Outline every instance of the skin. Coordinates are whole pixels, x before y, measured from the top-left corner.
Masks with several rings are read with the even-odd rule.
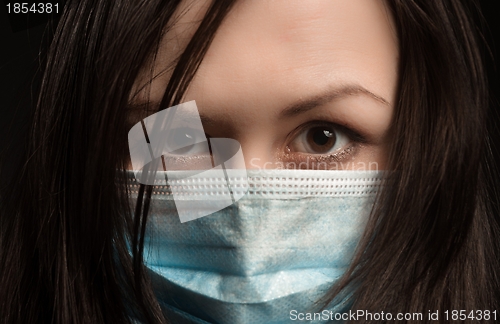
[[[388,131],[393,111],[397,85],[398,43],[391,16],[385,2],[377,0],[343,1],[321,0],[254,0],[237,2],[220,27],[183,101],[195,100],[207,135],[211,137],[224,137],[236,139],[241,144],[247,168],[274,168],[295,167],[315,169],[322,160],[329,169],[385,169],[388,152]],[[131,102],[139,104],[149,101],[154,104],[160,102],[169,79],[174,57],[178,56],[191,37],[206,9],[207,3],[200,1],[184,4],[178,15],[178,21],[162,40],[155,62],[144,68],[137,80]],[[330,142],[332,150],[318,149],[311,144],[314,138],[308,135],[322,133],[324,129],[336,135]],[[155,77],[151,82],[151,72]]]

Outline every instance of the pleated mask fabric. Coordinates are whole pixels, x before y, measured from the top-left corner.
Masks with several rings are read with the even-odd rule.
[[[191,176],[189,182],[184,181],[187,171],[170,172],[168,181],[160,181],[154,185],[145,236],[144,262],[149,270],[156,295],[167,317],[175,323],[211,323],[234,324],[273,323],[297,323],[297,314],[320,313],[321,317],[309,322],[314,323],[333,322],[334,314],[348,311],[349,306],[344,299],[337,299],[322,312],[317,303],[342,275],[349,265],[366,224],[382,182],[383,172],[375,171],[275,170],[247,170],[246,185],[238,186],[239,178],[228,175],[229,181],[242,197],[229,206],[212,214],[183,223],[179,219],[172,193],[175,185],[176,200],[195,201],[193,209],[204,199],[209,203],[222,189],[220,184],[228,180],[205,172],[199,178]],[[135,209],[138,184],[130,171],[130,204]]]

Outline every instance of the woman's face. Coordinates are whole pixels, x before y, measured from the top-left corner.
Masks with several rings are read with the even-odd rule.
[[[205,133],[211,137],[224,137],[236,139],[241,145],[247,168],[368,169],[384,169],[388,152],[388,130],[392,115],[397,83],[398,49],[397,38],[389,11],[384,2],[377,0],[343,1],[253,0],[237,2],[220,27],[187,92],[183,101],[196,100]],[[134,103],[140,104],[149,99],[152,104],[160,102],[170,77],[169,68],[184,48],[206,11],[206,3],[194,0],[194,3],[184,3],[178,23],[163,38],[154,66],[145,68],[136,81],[136,90],[151,80],[151,67],[157,77],[133,98]]]

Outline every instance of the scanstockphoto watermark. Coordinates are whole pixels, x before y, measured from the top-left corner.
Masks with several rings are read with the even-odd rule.
[[[325,161],[319,161],[308,156],[304,161],[297,162],[293,161],[273,161],[275,162],[267,161],[263,161],[259,158],[252,158],[250,161],[250,169],[277,169],[300,170],[306,169],[311,170],[350,170],[365,171],[369,170],[374,171],[379,171],[379,165],[376,161],[366,162],[361,161],[357,162]]]
[[[418,312],[412,313],[400,313],[394,314],[387,312],[371,312],[364,310],[359,310],[340,313],[327,310],[320,312],[311,313],[309,312],[299,312],[296,310],[290,310],[290,320],[295,321],[334,321],[357,321],[361,320],[370,321],[399,321],[403,320],[410,321],[422,321],[424,317],[423,313]]]

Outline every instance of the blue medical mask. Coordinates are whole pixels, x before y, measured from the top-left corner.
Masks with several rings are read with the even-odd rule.
[[[183,223],[179,220],[171,188],[161,181],[154,187],[145,238],[144,262],[150,272],[155,293],[167,317],[174,323],[221,323],[234,324],[299,322],[300,315],[319,311],[322,316],[316,323],[329,322],[332,314],[345,312],[349,306],[344,301],[335,300],[324,313],[316,304],[343,274],[349,265],[372,208],[377,191],[381,185],[382,173],[374,171],[261,170],[248,170],[248,178],[242,182],[243,197],[230,206],[207,216]],[[206,173],[201,178],[192,177],[186,183],[186,171],[169,172],[168,184],[176,188],[176,200],[190,201],[211,200],[222,190],[221,179]],[[137,195],[136,184],[132,184],[132,203],[135,207]],[[229,175],[230,180],[236,189],[240,178]],[[196,202],[193,208],[199,208]]]

